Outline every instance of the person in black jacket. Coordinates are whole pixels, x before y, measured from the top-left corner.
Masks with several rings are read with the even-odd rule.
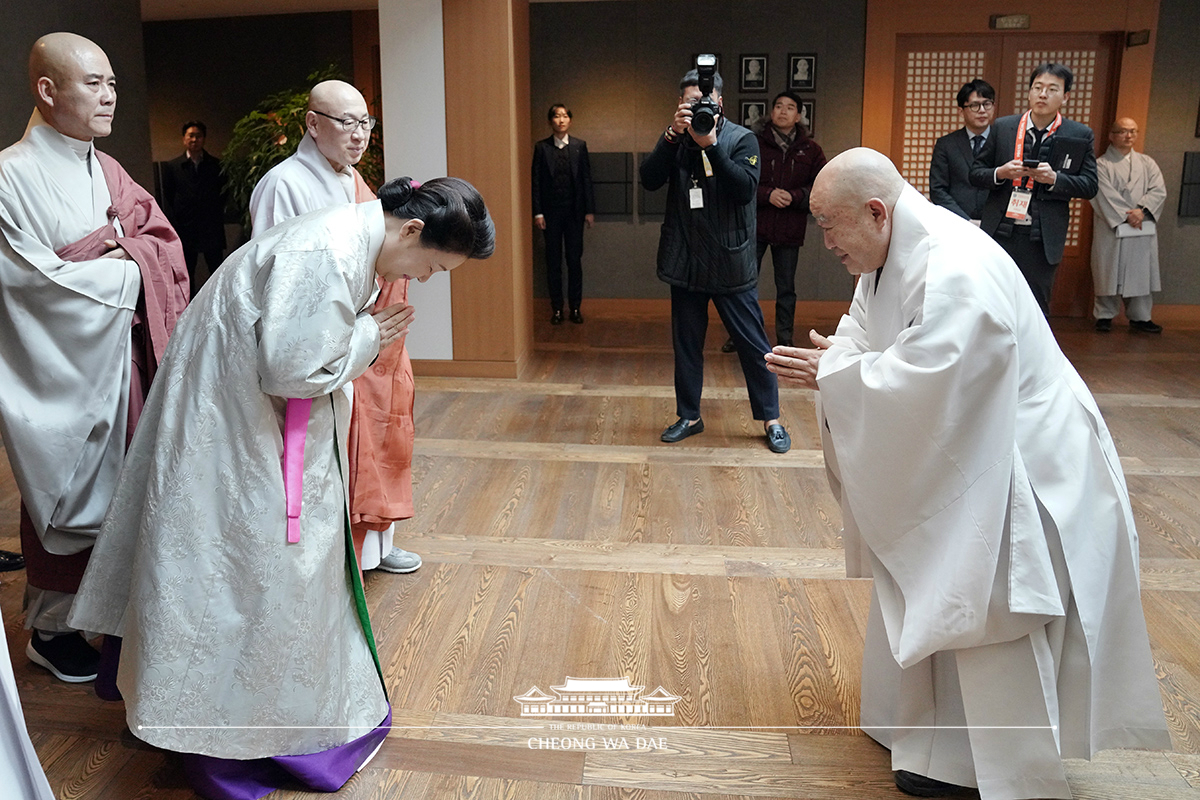
[[[995,89],[985,81],[977,78],[963,85],[955,98],[965,126],[939,138],[934,145],[929,175],[930,199],[934,204],[944,207],[961,217],[979,223],[984,205],[989,195],[989,189],[972,186],[969,175],[975,155],[979,153],[990,134],[995,107]]]
[[[1069,95],[1073,80],[1072,72],[1061,64],[1047,63],[1036,66],[1030,78],[1029,109],[1025,114],[1002,117],[993,124],[992,131],[972,165],[970,180],[974,186],[991,189],[984,207],[981,225],[1011,256],[1026,279],[1044,314],[1048,317],[1055,274],[1063,256],[1070,217],[1069,202],[1072,198],[1091,199],[1098,190],[1094,135],[1088,126],[1062,117],[1059,110]],[[1073,166],[1056,171],[1050,163],[1057,142],[1079,144],[1083,156]],[[1023,167],[1024,160],[1037,161],[1037,167]],[[1022,215],[1020,206],[1026,201],[1027,209]]]
[[[564,246],[566,254],[570,318],[573,323],[581,323],[583,229],[594,224],[595,203],[589,156],[585,141],[567,135],[573,116],[565,105],[555,104],[549,110],[547,116],[553,135],[535,143],[532,167],[532,202],[535,225],[544,232],[549,296],[552,307],[551,324],[561,324],[563,320],[562,261]]]
[[[224,181],[219,160],[205,151],[206,125],[199,121],[188,121],[181,128],[186,153],[162,165],[162,209],[181,239],[193,298],[201,286],[196,276],[198,255],[202,253],[210,276],[217,269],[223,259],[226,242],[224,223]]]
[[[760,274],[763,258],[769,246],[771,252],[776,293],[775,318],[776,344],[792,347],[796,300],[795,279],[799,249],[803,245],[809,212],[808,198],[813,182],[826,160],[820,145],[808,137],[808,131],[800,116],[801,105],[798,96],[788,90],[774,97],[770,120],[758,134],[761,159],[760,178],[757,190],[757,265]],[[731,337],[722,348],[722,352],[733,352],[735,346]]]
[[[756,202],[760,158],[756,135],[721,115],[711,131],[703,136],[691,128],[692,104],[701,98],[698,73],[693,69],[680,82],[680,98],[674,118],[640,168],[640,180],[647,191],[669,186],[657,257],[657,276],[670,285],[678,421],[663,430],[661,441],[672,443],[703,431],[700,408],[703,379],[703,350],[708,321],[708,303],[712,301],[737,347],[755,420],[763,420],[769,449],[780,454],[790,449],[790,438],[779,420],[778,388],[775,376],[766,367],[764,355],[771,351],[757,297],[757,267],[755,258]],[[720,105],[721,76],[715,75],[711,99]]]

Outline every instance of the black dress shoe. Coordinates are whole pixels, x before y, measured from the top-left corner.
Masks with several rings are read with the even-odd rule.
[[[23,556],[19,553],[4,550],[0,550],[0,572],[20,570],[24,567],[25,563]]]
[[[47,669],[59,679],[69,683],[82,683],[94,680],[97,676],[101,654],[90,646],[80,632],[57,635],[47,641],[43,641],[38,631],[33,629],[26,653],[31,662]]]
[[[780,424],[775,423],[768,426],[766,430],[767,445],[772,452],[783,454],[790,450],[791,442],[790,437],[785,428]]]
[[[687,420],[680,418],[677,422],[666,428],[661,435],[661,441],[668,443],[676,443],[690,436],[703,432],[704,428],[702,419],[698,419],[694,424],[690,424]]]
[[[1112,318],[1099,318],[1095,320],[1095,330],[1098,332],[1110,332],[1112,329]]]
[[[1138,321],[1130,320],[1129,324],[1131,331],[1138,331],[1148,333],[1158,334],[1162,333],[1163,329],[1161,325],[1155,323],[1151,320]]]
[[[575,308],[570,310],[570,319],[572,323],[578,324],[582,324],[584,321],[579,308]]]
[[[964,793],[975,793],[972,789],[940,781],[903,770],[899,770],[893,773],[896,786],[904,793],[915,796],[924,797],[941,797],[957,795]]]
[[[736,350],[736,346],[732,338],[730,336],[723,344],[720,349],[722,353],[731,353]]]
[[[563,311],[561,309],[557,309],[553,311],[550,321],[551,325],[559,325],[563,323],[564,319]]]

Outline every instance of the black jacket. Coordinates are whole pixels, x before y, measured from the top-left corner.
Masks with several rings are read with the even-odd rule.
[[[1043,140],[1038,158],[1048,162],[1052,142],[1059,137],[1086,140],[1085,158],[1077,175],[1060,173],[1054,187],[1034,182],[1032,213],[1038,215],[1046,260],[1053,265],[1062,261],[1069,221],[1069,202],[1071,198],[1091,199],[1098,191],[1097,171],[1093,131],[1083,124],[1064,118],[1056,132]],[[992,132],[972,165],[970,182],[977,187],[991,189],[984,208],[980,227],[994,238],[1011,234],[1011,221],[1006,220],[1005,214],[1013,188],[1011,180],[996,184],[994,180],[994,169],[1014,159],[1015,138],[1021,115],[1013,115],[998,119],[993,123]]]
[[[226,245],[224,222],[224,179],[221,173],[220,160],[205,152],[199,165],[195,165],[184,155],[163,164],[161,179],[162,183],[162,208],[184,245],[202,251],[223,250]]]
[[[980,219],[984,205],[989,195],[989,190],[971,185],[970,174],[974,157],[969,131],[964,127],[939,138],[934,145],[930,169],[930,198],[934,204],[944,207],[961,217],[968,219]],[[995,135],[994,129],[985,140],[985,144]]]
[[[644,189],[652,191],[668,184],[668,192],[657,257],[657,275],[666,283],[692,291],[719,294],[735,294],[757,286],[756,229],[756,192],[759,176],[759,150],[757,137],[749,130],[724,118],[718,130],[717,142],[706,151],[714,175],[707,177],[699,148],[687,132],[673,145],[663,135],[641,166],[639,175]],[[703,208],[691,209],[689,198],[693,183],[703,191]]]
[[[534,216],[543,215],[554,206],[554,160],[558,154],[552,136],[535,143],[532,167],[532,206]],[[567,146],[568,156],[571,168],[574,197],[573,208],[574,216],[581,220],[588,214],[595,214],[595,203],[589,156],[585,140],[569,136]]]
[[[775,245],[803,246],[809,212],[809,197],[815,177],[826,162],[822,149],[816,142],[798,133],[785,154],[775,139],[772,128],[768,123],[758,136],[761,156],[761,176],[757,191],[757,240]],[[793,201],[783,209],[769,203],[770,193],[777,188],[788,191]]]

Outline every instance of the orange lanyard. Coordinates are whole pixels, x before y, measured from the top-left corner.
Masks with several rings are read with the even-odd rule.
[[[1027,111],[1022,116],[1019,123],[1014,148],[1014,160],[1023,161],[1025,146],[1025,138],[1029,122],[1031,111]],[[1061,113],[1056,113],[1056,117],[1046,131],[1043,141],[1057,130],[1062,121]],[[1014,188],[1021,188],[1025,178],[1013,178]]]

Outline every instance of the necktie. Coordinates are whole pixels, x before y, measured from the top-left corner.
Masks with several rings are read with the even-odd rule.
[[[983,144],[984,139],[982,135],[974,135],[972,138],[972,146],[973,156],[978,156]]]
[[[1033,128],[1033,143],[1028,157],[1040,159],[1040,150],[1043,139],[1047,131],[1041,129]]]

